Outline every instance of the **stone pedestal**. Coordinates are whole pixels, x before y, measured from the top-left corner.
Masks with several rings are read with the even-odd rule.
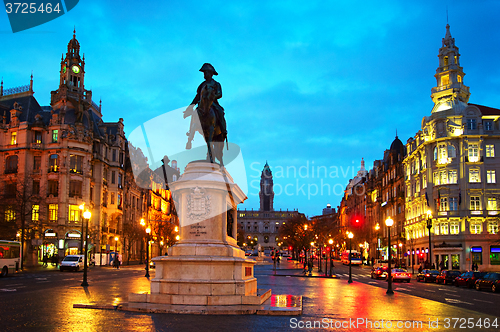
[[[227,305],[260,305],[271,296],[270,290],[257,291],[257,281],[253,273],[255,261],[246,257],[244,252],[236,245],[237,223],[237,205],[247,198],[227,172],[218,165],[205,162],[190,162],[181,178],[170,185],[175,199],[180,222],[180,242],[168,249],[168,256],[153,258],[156,268],[156,276],[152,279],[150,294],[130,294],[129,299],[130,304],[143,302],[161,304],[214,306]]]

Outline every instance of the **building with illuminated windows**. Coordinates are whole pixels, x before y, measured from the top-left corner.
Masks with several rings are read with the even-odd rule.
[[[238,210],[238,227],[245,238],[243,242],[250,248],[257,248],[259,244],[263,250],[269,251],[280,247],[279,244],[283,242],[279,237],[279,230],[287,220],[303,215],[295,210],[274,210],[274,199],[273,178],[271,169],[267,162],[266,163],[261,174],[259,198],[260,198],[260,210],[246,209]]]
[[[500,169],[499,154],[500,144],[500,109],[469,103],[470,90],[464,83],[465,74],[460,63],[460,54],[447,24],[446,31],[438,56],[439,64],[435,74],[437,86],[433,88],[431,95],[434,105],[430,115],[423,118],[420,131],[406,142],[407,156],[404,161],[405,183],[405,234],[407,241],[414,242],[414,249],[407,248],[407,253],[413,257],[418,254],[426,259],[430,253],[430,261],[438,267],[442,261],[446,269],[469,270],[474,262],[480,270],[493,271],[500,271],[500,246],[498,233],[500,186],[496,179],[496,174]],[[427,227],[428,219],[431,223],[431,243],[429,249],[429,231]],[[428,209],[432,215],[427,216]]]

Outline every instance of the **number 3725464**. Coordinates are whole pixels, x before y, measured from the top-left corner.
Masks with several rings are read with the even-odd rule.
[[[55,6],[49,2],[40,4],[34,3],[5,3],[6,11],[7,15],[12,13],[17,14],[26,14],[45,13],[49,14],[54,12],[58,14],[61,10],[58,2]]]

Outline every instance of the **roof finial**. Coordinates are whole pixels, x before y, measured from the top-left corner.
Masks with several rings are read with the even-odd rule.
[[[446,11],[447,25],[449,23],[448,20],[448,8],[446,4]]]
[[[76,26],[74,26],[73,37],[75,40],[76,36]]]
[[[396,138],[398,138],[397,129],[396,127]]]
[[[32,92],[33,90],[33,70],[31,71],[30,82],[30,90],[28,91]]]

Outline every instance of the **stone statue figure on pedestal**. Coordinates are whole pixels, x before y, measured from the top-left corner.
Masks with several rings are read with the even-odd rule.
[[[192,145],[191,143],[196,132],[198,132],[203,135],[207,144],[208,151],[207,156],[207,160],[213,163],[215,158],[219,160],[220,164],[223,165],[223,149],[224,141],[227,141],[227,135],[226,124],[224,114],[224,110],[218,101],[222,96],[222,89],[220,84],[211,77],[218,74],[213,66],[209,63],[205,63],[200,70],[204,75],[205,81],[200,84],[197,90],[197,94],[191,103],[184,112],[184,118],[194,115],[198,116],[201,127],[199,127],[198,122],[191,117],[190,128],[187,134],[188,138],[186,149],[191,149]],[[196,114],[194,110],[194,105],[197,105]]]

